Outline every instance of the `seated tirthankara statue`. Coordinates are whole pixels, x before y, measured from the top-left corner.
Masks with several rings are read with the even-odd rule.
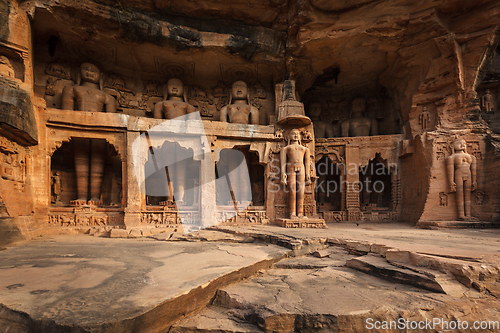
[[[327,123],[321,119],[322,108],[320,103],[311,103],[309,111],[310,117],[313,123],[314,132],[315,138],[330,138],[334,136],[332,124]]]
[[[299,141],[301,135],[299,129],[293,129],[289,132],[288,139],[288,145],[281,150],[280,155],[281,177],[281,181],[287,188],[284,192],[288,191],[288,207],[290,215],[290,218],[304,217],[304,201],[305,187],[310,181],[310,152],[308,148],[301,145]]]
[[[351,118],[343,122],[341,126],[342,127],[341,132],[342,136],[345,137],[378,135],[378,131],[377,120],[372,118],[365,117],[364,114],[366,107],[366,101],[363,97],[359,97],[352,100],[351,105]]]
[[[77,193],[78,199],[71,202],[74,205],[86,205],[90,195],[89,204],[97,205],[102,204],[100,199],[102,182],[104,171],[106,145],[106,141],[102,139],[81,139],[75,138],[73,141],[75,166],[77,186]],[[77,111],[101,112],[105,106],[107,112],[115,112],[115,99],[110,95],[104,92],[100,88],[102,85],[102,79],[100,71],[95,65],[88,63],[83,63],[81,66],[80,77],[77,81],[77,86],[67,87],[63,90],[63,94],[62,109],[73,110],[76,101]]]
[[[257,108],[249,105],[248,96],[248,91],[246,83],[242,81],[237,81],[233,83],[231,90],[231,98],[229,102],[230,104],[222,108],[220,112],[220,122],[227,122],[229,117],[229,122],[233,123],[244,124],[249,124],[247,123],[255,124],[259,124],[259,112]]]
[[[166,119],[173,119],[180,116],[186,115],[195,111],[195,108],[191,105],[187,103],[184,94],[184,86],[181,80],[174,78],[168,80],[165,91],[164,89],[164,100],[161,102],[155,104],[154,109],[154,118],[159,119],[165,118]]]
[[[471,216],[471,191],[475,191],[476,187],[476,160],[475,156],[466,153],[466,141],[462,139],[456,139],[453,144],[454,153],[446,159],[446,163],[449,185],[450,183],[450,192],[456,192],[456,201],[458,213],[457,220],[469,220],[473,219]]]
[[[75,100],[78,111],[98,112],[103,111],[103,106],[105,106],[107,112],[115,112],[116,110],[115,99],[110,95],[102,91],[102,77],[98,67],[89,63],[83,63],[80,67],[80,74],[76,86],[65,87],[63,91],[62,102],[62,109],[69,110],[74,110]],[[80,86],[80,80],[82,83]]]

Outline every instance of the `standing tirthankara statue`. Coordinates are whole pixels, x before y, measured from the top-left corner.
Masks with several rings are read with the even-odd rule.
[[[430,112],[429,112],[427,107],[425,105],[422,109],[422,111],[419,115],[419,124],[420,124],[422,129],[427,129],[430,123]]]
[[[53,203],[58,204],[62,203],[61,202],[62,182],[61,177],[59,172],[55,172],[53,176],[52,177],[52,185]]]
[[[67,110],[74,110],[76,101],[77,111],[102,112],[104,105],[106,112],[116,112],[116,103],[113,97],[102,90],[103,81],[102,78],[101,73],[98,67],[89,63],[83,63],[80,67],[79,77],[75,86],[64,87],[62,101],[62,109]]]
[[[351,105],[351,115],[350,119],[343,122],[341,126],[341,133],[343,137],[348,137],[378,135],[378,131],[377,120],[372,118],[365,117],[364,113],[366,108],[366,101],[363,97],[359,97],[352,100]]]
[[[259,112],[257,108],[249,105],[248,96],[248,89],[246,83],[242,81],[237,81],[232,84],[230,104],[222,108],[220,112],[220,122],[227,122],[229,118],[229,123],[248,124],[259,124]]]
[[[491,90],[487,89],[482,97],[482,101],[481,102],[483,109],[485,112],[489,112],[493,111],[494,107],[493,96],[490,91]]]
[[[84,204],[98,205],[102,204],[100,198],[105,161],[106,141],[102,139],[82,139],[74,138],[73,142],[74,156],[77,186],[77,200],[70,201],[72,205],[86,205]],[[116,112],[115,100],[112,96],[102,91],[102,78],[101,73],[98,67],[89,63],[83,63],[80,68],[80,73],[77,85],[64,88],[63,93],[62,108],[66,110],[74,110],[76,105],[78,111],[101,112],[105,106],[106,112]]]
[[[466,153],[466,141],[462,139],[456,139],[453,144],[454,153],[446,159],[446,164],[448,176],[448,180],[450,185],[450,192],[456,192],[456,200],[458,215],[457,220],[469,220],[473,219],[471,215],[471,191],[475,191],[476,187],[476,158],[472,155]]]
[[[182,116],[187,115],[195,111],[195,108],[191,105],[187,103],[184,94],[185,91],[184,86],[181,80],[174,78],[168,80],[166,87],[163,94],[164,100],[160,102],[155,104],[154,109],[154,118],[159,119],[165,118],[166,119],[173,119]]]
[[[311,103],[309,110],[310,117],[313,123],[314,133],[315,138],[330,138],[334,136],[332,124],[326,122],[321,119],[322,107],[320,103]]]
[[[300,131],[296,129],[292,129],[289,133],[288,138],[288,145],[283,148],[280,153],[281,179],[281,183],[287,187],[285,192],[288,192],[288,205],[290,216],[290,218],[304,218],[304,200],[305,188],[310,181],[310,150],[300,144]]]

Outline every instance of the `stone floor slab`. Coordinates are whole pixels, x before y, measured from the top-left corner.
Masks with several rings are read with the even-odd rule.
[[[145,239],[108,239],[76,235],[46,238],[8,249],[0,252],[0,302],[11,309],[25,312],[35,319],[54,319],[56,323],[96,329],[100,331],[106,327],[106,332],[157,331],[183,314],[205,307],[210,301],[219,287],[253,274],[260,269],[270,266],[275,260],[284,256],[289,251],[274,245],[262,244],[245,244],[205,242],[161,242]]]

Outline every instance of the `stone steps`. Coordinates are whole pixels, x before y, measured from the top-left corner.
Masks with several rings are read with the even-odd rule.
[[[371,275],[386,279],[393,282],[406,284],[432,291],[460,297],[470,290],[460,283],[452,276],[428,269],[401,265],[394,265],[390,263],[384,258],[371,254],[368,255],[354,258],[347,260],[347,267],[355,269]]]

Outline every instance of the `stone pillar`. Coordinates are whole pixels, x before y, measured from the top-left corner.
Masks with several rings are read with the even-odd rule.
[[[142,210],[145,206],[145,194],[141,192],[140,186],[145,187],[145,179],[144,168],[140,168],[136,178],[134,163],[139,163],[144,166],[147,158],[147,150],[134,152],[132,150],[132,142],[140,136],[139,132],[127,131],[127,159],[132,160],[133,154],[141,154],[135,158],[133,163],[127,163],[126,177],[128,180],[126,184],[127,188],[125,192],[127,197],[126,202],[124,221],[125,226],[128,228],[136,226],[140,223]]]
[[[199,186],[200,194],[200,227],[207,227],[215,225],[217,221],[216,218],[216,199],[215,166],[215,159],[211,158],[211,151],[205,153],[204,158],[200,160],[200,188]]]
[[[357,221],[361,220],[361,215],[359,197],[360,193],[359,172],[359,146],[347,144],[346,147],[346,170],[345,174],[346,180],[346,206],[348,217],[348,221]]]
[[[340,182],[339,186],[341,193],[341,194],[346,193],[347,188],[346,185],[346,168],[345,164],[336,164],[338,165],[338,169],[340,172]],[[345,212],[346,208],[346,197],[345,195],[341,195],[341,205],[340,210]]]

